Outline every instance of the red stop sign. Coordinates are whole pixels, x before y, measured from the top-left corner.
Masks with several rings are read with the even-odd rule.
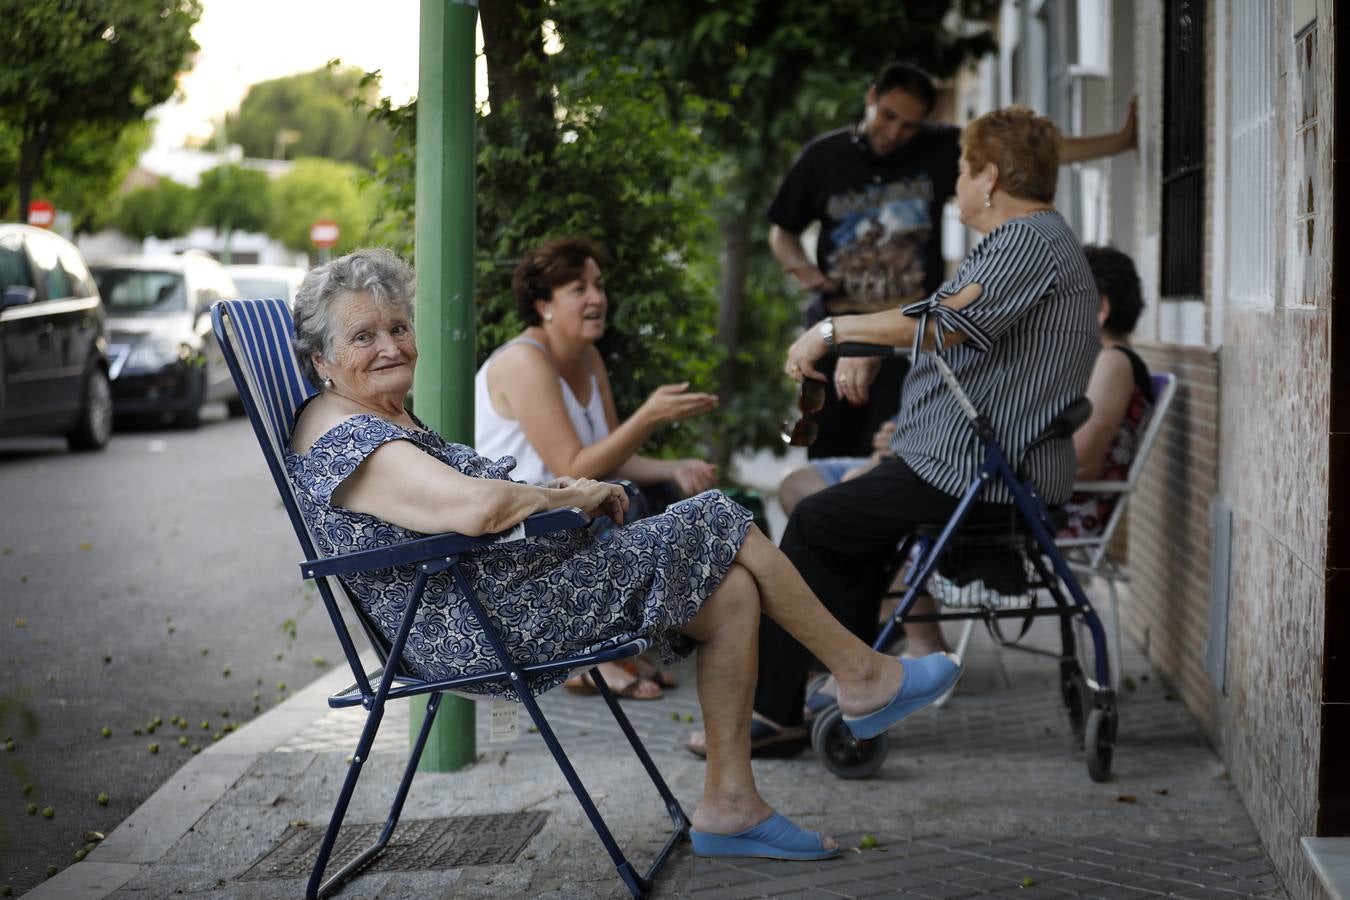
[[[49,228],[53,224],[56,210],[51,202],[41,199],[35,199],[30,202],[28,216],[28,224],[43,228]]]
[[[337,222],[330,220],[317,220],[310,228],[310,240],[316,247],[325,248],[335,246],[340,236],[340,230]]]

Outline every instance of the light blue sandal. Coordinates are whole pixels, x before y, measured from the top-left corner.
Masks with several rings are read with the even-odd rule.
[[[963,672],[963,659],[953,653],[934,653],[923,657],[900,659],[905,675],[900,688],[890,702],[872,713],[859,717],[843,716],[843,721],[855,738],[865,741],[881,734],[906,717],[939,700],[953,688]]]
[[[776,811],[768,819],[742,832],[726,835],[690,830],[689,834],[695,855],[707,857],[751,857],[788,860],[818,860],[832,858],[838,854],[838,848],[824,848],[821,834],[803,829]]]

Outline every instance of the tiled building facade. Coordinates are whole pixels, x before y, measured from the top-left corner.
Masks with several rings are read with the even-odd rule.
[[[1149,305],[1135,342],[1152,369],[1178,375],[1179,393],[1132,506],[1128,532],[1130,589],[1122,610],[1123,626],[1207,727],[1293,897],[1319,897],[1323,892],[1299,845],[1302,835],[1350,835],[1350,771],[1337,768],[1350,732],[1350,653],[1338,646],[1350,640],[1350,528],[1350,364],[1350,315],[1336,316],[1335,239],[1340,212],[1333,187],[1346,181],[1338,87],[1346,82],[1344,10],[1331,0],[1005,0],[998,17],[1000,55],[956,83],[962,118],[1006,102],[1024,102],[1050,114],[1071,133],[1102,131],[1118,122],[1132,93],[1139,97],[1139,152],[1066,171],[1058,196],[1061,208],[1086,241],[1110,241],[1136,258]]]

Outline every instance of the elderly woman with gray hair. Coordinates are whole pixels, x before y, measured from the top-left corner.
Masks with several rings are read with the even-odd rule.
[[[711,490],[598,538],[583,529],[482,549],[463,561],[466,575],[511,651],[522,663],[597,648],[629,632],[647,636],[668,660],[698,648],[697,686],[707,731],[707,772],[691,835],[695,854],[820,860],[839,852],[833,839],[801,828],[772,810],[757,792],[750,764],[749,730],[756,669],[756,637],[762,612],[799,639],[835,674],[846,720],[860,738],[871,737],[940,696],[956,678],[943,657],[903,661],[872,651],[831,617],[775,546],[752,524],[747,511]],[[319,391],[298,413],[287,455],[288,473],[320,552],[334,554],[380,547],[425,533],[450,532],[478,535],[509,529],[533,513],[571,506],[622,521],[627,500],[619,486],[584,478],[529,485],[509,479],[514,459],[489,460],[428,430],[405,406],[418,354],[412,319],[413,271],[388,250],[358,250],[311,271],[298,291],[294,310],[297,357]],[[404,664],[425,678],[492,666],[490,649],[468,621],[447,578],[430,591],[406,646]],[[389,637],[411,591],[412,571],[392,570],[346,582],[369,621]],[[555,686],[561,676],[532,683],[535,692]]]

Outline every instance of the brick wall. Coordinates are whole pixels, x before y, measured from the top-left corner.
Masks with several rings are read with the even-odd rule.
[[[1132,579],[1129,604],[1122,610],[1123,627],[1171,681],[1180,698],[1209,729],[1214,723],[1213,690],[1204,669],[1203,644],[1207,633],[1210,551],[1209,507],[1218,483],[1219,365],[1215,355],[1203,348],[1143,342],[1135,346],[1153,372],[1172,372],[1178,377],[1178,392],[1131,504],[1128,536]]]

